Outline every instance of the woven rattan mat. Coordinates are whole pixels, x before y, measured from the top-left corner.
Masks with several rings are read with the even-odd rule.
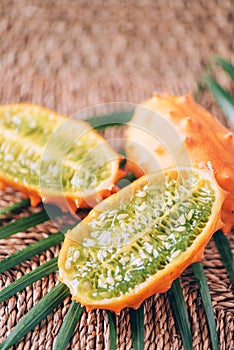
[[[139,102],[150,96],[153,90],[165,90],[176,93],[193,91],[205,64],[209,62],[216,53],[229,59],[233,58],[234,17],[233,2],[224,0],[220,1],[162,1],[86,1],[0,0],[0,103],[24,101],[38,103],[68,115],[88,106],[109,101],[122,101]],[[212,297],[221,349],[225,350],[234,349],[233,330],[234,299],[230,282],[213,241],[206,248],[204,265]],[[182,349],[182,343],[174,321],[167,296],[163,294],[154,296],[145,301],[145,349]],[[6,337],[10,330],[27,311],[58,282],[56,275],[50,275],[0,305],[0,340]],[[109,330],[106,311],[97,310],[89,313],[84,312],[68,349],[108,349]],[[194,349],[211,349],[209,334],[203,308],[191,270],[187,269],[182,277],[183,292],[185,296],[192,328]],[[51,349],[71,300],[67,299],[61,306],[18,343],[16,349]],[[57,230],[52,224],[47,222],[25,232],[21,232],[0,242],[0,259]],[[0,289],[40,264],[58,255],[59,246],[16,267],[0,276]],[[128,310],[124,310],[117,319],[118,335],[118,349],[131,349],[132,345]],[[10,189],[0,193],[0,207],[19,200],[20,194]],[[202,102],[211,107],[210,102],[206,99]],[[23,215],[29,211],[25,210],[19,215]]]

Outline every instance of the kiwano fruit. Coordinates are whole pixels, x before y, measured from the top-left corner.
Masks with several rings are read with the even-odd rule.
[[[234,153],[234,131],[227,128],[219,122],[216,118],[194,101],[192,95],[180,96],[159,95],[155,94],[153,97],[144,103],[136,111],[127,132],[126,152],[128,161],[128,168],[138,176],[162,168],[162,169],[180,165],[188,166],[188,162],[190,162],[190,166],[202,169],[211,168],[219,185],[227,192],[227,196],[222,207],[221,213],[221,217],[224,224],[223,231],[229,234],[234,222],[234,161],[233,157]]]
[[[223,226],[220,217],[220,210],[226,194],[218,185],[210,170],[173,169],[163,172],[156,172],[143,176],[98,204],[81,223],[71,230],[67,232],[65,240],[59,255],[59,279],[69,287],[73,298],[89,309],[98,308],[108,309],[119,313],[122,308],[129,307],[138,308],[144,299],[155,293],[164,292],[170,288],[172,282],[192,263],[202,259],[204,248],[214,232]]]
[[[43,197],[44,202],[54,203],[65,209],[68,208],[74,211],[79,207],[93,206],[115,191],[115,184],[120,175],[119,165],[121,158],[88,123],[72,118],[67,118],[43,107],[27,104],[15,104],[0,106],[0,185],[2,189],[9,185],[19,190],[29,197],[32,205],[37,205]]]

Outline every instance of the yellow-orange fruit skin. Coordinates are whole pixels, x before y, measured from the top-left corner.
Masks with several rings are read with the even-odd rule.
[[[212,167],[217,181],[222,188],[228,192],[227,198],[222,206],[221,217],[224,224],[223,231],[229,233],[234,223],[234,217],[233,213],[234,209],[234,132],[221,124],[219,120],[194,101],[192,95],[180,96],[171,96],[167,94],[160,95],[156,94],[151,98],[141,105],[145,108],[156,112],[171,124],[180,137],[183,144],[188,152],[192,166],[200,168],[205,168]],[[133,140],[142,145],[154,154],[162,168],[171,166],[175,166],[170,158],[170,154],[164,148],[155,150],[154,145],[150,143],[140,129],[136,130],[130,125],[127,132],[126,154],[129,159],[128,168],[139,176],[146,172],[154,171],[153,165],[149,162],[140,166],[137,165],[139,155],[134,154],[133,148],[128,142]],[[145,122],[142,117],[142,126],[145,127]],[[151,129],[151,125],[149,123],[146,128]],[[133,116],[132,125],[136,121]],[[139,126],[139,115],[137,122]]]

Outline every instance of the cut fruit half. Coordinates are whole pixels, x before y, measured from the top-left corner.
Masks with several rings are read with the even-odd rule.
[[[192,263],[202,259],[204,248],[214,232],[222,226],[220,215],[220,209],[226,195],[217,183],[210,171],[193,170],[184,168],[180,170],[172,169],[143,176],[96,206],[82,222],[73,229],[67,232],[66,237],[59,256],[59,270],[60,278],[70,289],[73,298],[89,309],[98,308],[108,309],[119,313],[122,308],[129,307],[138,308],[144,299],[155,293],[164,292],[170,288],[172,282]]]
[[[0,106],[0,184],[2,188],[9,185],[21,191],[31,199],[31,204],[36,205],[43,198],[45,202],[53,203],[65,207],[64,203],[69,205],[69,209],[74,211],[79,207],[88,207],[96,204],[115,190],[115,184],[120,175],[119,164],[122,158],[109,145],[88,123],[72,118],[67,118],[43,107],[27,104],[17,104]]]

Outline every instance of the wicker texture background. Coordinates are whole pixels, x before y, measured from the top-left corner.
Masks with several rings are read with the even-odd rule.
[[[12,102],[25,101],[42,104],[57,111],[68,115],[86,107],[99,103],[114,101],[140,102],[151,95],[152,91],[161,90],[178,93],[195,91],[196,82],[204,67],[216,53],[233,60],[234,40],[234,1],[184,1],[143,0],[127,1],[91,1],[59,0],[55,1],[33,0],[0,0],[0,100],[2,104]],[[217,321],[221,350],[234,349],[234,299],[231,285],[214,244],[212,240],[206,250],[204,264]],[[145,303],[145,349],[182,349],[181,338],[177,331],[167,296],[163,294],[149,298]],[[56,275],[50,275],[0,305],[0,342],[21,317],[44,295],[57,283]],[[106,312],[97,310],[89,313],[84,312],[69,349],[108,349],[108,325]],[[189,268],[183,275],[182,282],[192,327],[194,349],[210,349],[209,335],[203,309],[192,272]],[[67,299],[64,304],[18,343],[16,349],[51,349],[71,300]],[[13,236],[0,242],[0,258],[4,258],[9,254],[57,230],[50,222],[37,227]],[[5,273],[0,276],[0,289],[47,260],[58,254],[59,246]],[[128,310],[124,310],[117,319],[118,333],[118,349],[132,349]],[[0,206],[4,206],[19,199],[21,195],[9,189],[0,193]],[[29,213],[25,209],[20,215]],[[208,106],[210,101],[204,101]]]

